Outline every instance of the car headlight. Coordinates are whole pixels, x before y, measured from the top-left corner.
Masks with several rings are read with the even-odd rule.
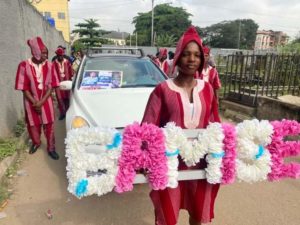
[[[83,118],[79,116],[77,116],[72,120],[71,127],[72,129],[84,127],[86,126],[89,127],[89,125],[87,121]]]

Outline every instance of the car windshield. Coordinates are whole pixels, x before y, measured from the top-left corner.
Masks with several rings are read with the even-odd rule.
[[[94,89],[117,88],[140,87],[154,87],[159,83],[165,80],[166,78],[163,74],[150,60],[142,58],[124,57],[97,57],[95,58],[87,58],[83,66],[82,72],[80,76],[80,80],[79,84],[80,89]]]

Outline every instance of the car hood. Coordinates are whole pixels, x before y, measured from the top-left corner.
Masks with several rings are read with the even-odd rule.
[[[141,122],[148,99],[153,88],[120,88],[118,89],[105,89],[93,91],[87,90],[79,90],[76,94],[76,101],[78,105],[79,103],[81,109],[87,117],[86,119],[90,122],[92,126],[106,126],[120,128],[132,123],[136,121]]]

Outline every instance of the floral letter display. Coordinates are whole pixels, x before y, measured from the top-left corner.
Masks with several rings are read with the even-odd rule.
[[[224,143],[224,150],[225,154],[222,161],[223,165],[221,168],[222,172],[222,178],[221,183],[224,184],[230,184],[234,182],[235,181],[236,171],[236,144],[235,140],[236,136],[236,131],[234,126],[230,124],[224,123],[223,122],[222,127],[224,134],[223,145]]]
[[[300,141],[285,141],[284,137],[289,135],[296,136],[300,134],[300,123],[296,121],[286,120],[269,122],[265,120],[261,121],[255,120],[246,120],[236,125],[224,123],[210,123],[206,129],[197,129],[192,141],[187,136],[185,131],[172,122],[167,124],[163,129],[150,124],[142,124],[136,123],[126,126],[122,135],[117,130],[110,128],[82,128],[69,131],[66,139],[67,175],[69,182],[68,190],[79,198],[93,194],[102,195],[114,190],[120,193],[132,190],[137,171],[141,169],[147,173],[147,180],[151,188],[155,190],[165,189],[166,187],[175,188],[178,184],[178,167],[180,155],[184,163],[190,166],[199,162],[201,158],[206,158],[207,166],[205,172],[207,181],[211,183],[232,184],[236,179],[250,183],[265,180],[273,181],[285,178],[300,178],[300,163],[295,162],[289,163],[284,163],[284,158],[291,156],[300,156]]]
[[[67,165],[66,169],[69,182],[68,190],[79,198],[96,193],[99,196],[112,191],[115,185],[115,177],[117,173],[117,161],[119,157],[121,148],[121,137],[117,130],[110,128],[82,128],[69,131],[65,141],[66,145],[66,149]],[[96,146],[97,151],[90,151],[87,147],[92,145]]]
[[[237,176],[239,180],[247,182],[255,182],[267,179],[267,175],[271,172],[271,158],[270,153],[266,147],[267,145],[271,143],[271,137],[273,132],[273,128],[271,124],[267,121],[247,120],[237,125],[236,130],[237,128],[237,152],[238,156],[237,163]]]
[[[116,184],[115,191],[119,193],[132,190],[134,178],[138,169],[147,169],[149,173],[148,176],[148,181],[153,190],[165,189],[168,180],[167,177],[167,160],[165,154],[165,139],[163,133],[163,131],[154,125],[145,123],[140,126],[137,122],[126,127],[123,134],[124,139],[123,141],[122,152],[118,162],[119,168],[116,178]]]
[[[275,121],[271,122],[274,130],[272,141],[268,147],[271,154],[272,162],[272,171],[268,174],[268,178],[270,181],[279,180],[285,178],[300,178],[300,163],[292,163],[284,164],[284,158],[291,156],[300,156],[300,141],[283,141],[283,138],[288,135],[296,136],[300,134],[300,124],[296,121],[283,120],[281,121]]]

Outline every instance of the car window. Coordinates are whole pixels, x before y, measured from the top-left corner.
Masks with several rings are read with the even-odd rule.
[[[125,58],[111,57],[100,57],[98,58],[88,58],[83,66],[80,82],[80,89],[91,89],[114,88],[139,87],[151,86],[155,86],[166,79],[162,72],[148,59]]]

